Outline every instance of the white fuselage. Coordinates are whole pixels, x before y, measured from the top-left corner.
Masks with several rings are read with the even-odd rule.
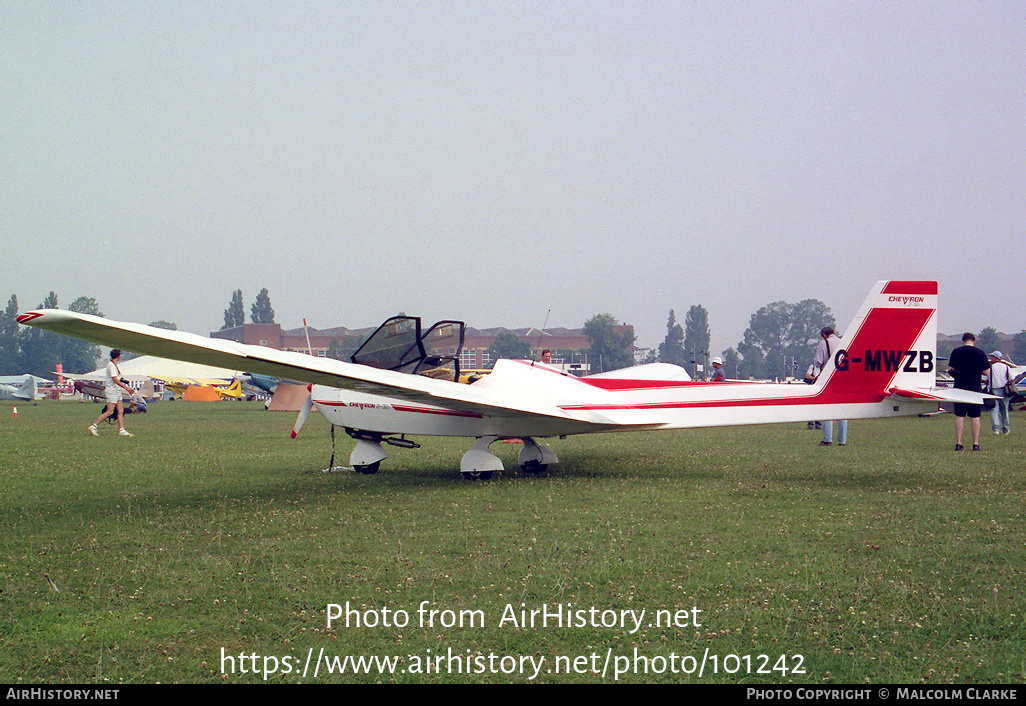
[[[563,416],[541,417],[515,414],[497,409],[496,414],[464,411],[440,404],[432,404],[315,385],[312,392],[314,406],[334,425],[381,433],[402,433],[414,435],[480,437],[492,435],[501,437],[554,436],[594,432],[701,427],[909,415],[936,409],[935,401],[886,400],[883,396],[867,401],[864,396],[828,394],[822,386],[742,382],[712,383],[654,380],[593,380],[573,378],[552,370],[511,362],[482,380],[480,391],[508,401],[513,395],[528,394],[550,405]]]

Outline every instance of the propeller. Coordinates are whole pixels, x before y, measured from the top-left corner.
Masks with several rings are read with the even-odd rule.
[[[313,405],[312,394],[312,385],[308,385],[308,391],[310,392],[304,401],[299,413],[291,434],[291,438],[295,439],[303,425],[311,410]]]

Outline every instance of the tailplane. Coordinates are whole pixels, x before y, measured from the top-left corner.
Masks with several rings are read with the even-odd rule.
[[[18,390],[17,395],[18,396],[28,400],[34,400],[37,394],[37,387],[35,378],[33,376],[29,375]]]

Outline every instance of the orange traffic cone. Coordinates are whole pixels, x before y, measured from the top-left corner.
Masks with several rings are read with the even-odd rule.
[[[16,418],[18,415],[16,406],[14,406],[13,409],[12,413],[12,417]]]

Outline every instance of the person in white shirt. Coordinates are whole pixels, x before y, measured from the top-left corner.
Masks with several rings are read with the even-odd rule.
[[[117,349],[113,349],[110,354],[110,360],[105,370],[105,394],[107,402],[104,410],[94,423],[87,429],[93,436],[98,436],[98,424],[109,417],[116,413],[120,436],[134,436],[124,428],[124,415],[122,397],[122,389],[132,396],[132,389],[121,380],[121,375],[118,365],[122,352]]]
[[[1003,359],[1002,351],[994,351],[988,355],[990,363],[989,376],[989,385],[991,394],[1002,397],[995,401],[995,405],[991,412],[993,435],[1010,434],[1010,418],[1009,414],[1010,398],[1005,392],[1005,387],[1011,380],[1011,369],[1009,363]]]
[[[818,345],[814,358],[813,369],[817,377],[829,361],[842,346],[839,338],[831,326],[826,326],[821,329],[820,334],[821,339]],[[828,446],[832,445],[833,425],[833,420],[824,420],[822,424],[823,436],[820,446]],[[838,420],[838,446],[846,446],[848,423],[846,419]]]

